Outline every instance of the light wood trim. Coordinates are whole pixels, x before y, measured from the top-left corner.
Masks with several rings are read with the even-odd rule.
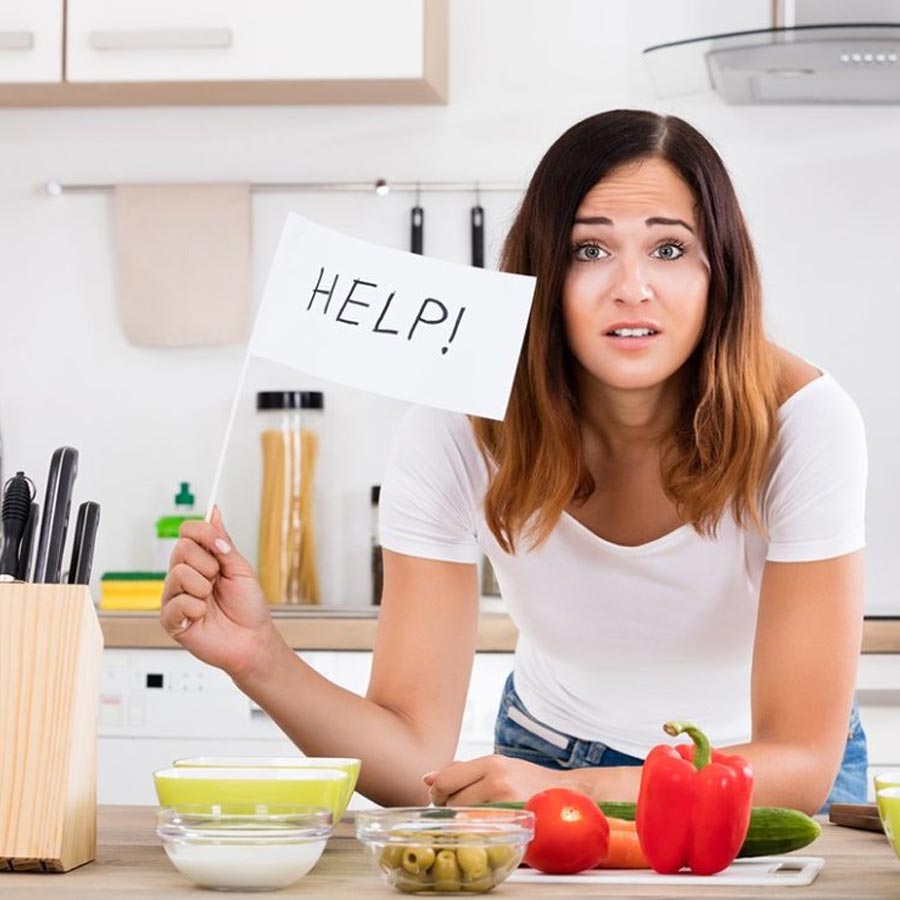
[[[337,617],[306,615],[275,614],[275,623],[287,642],[296,650],[372,650],[378,622],[374,611],[361,611],[359,616]],[[100,612],[100,622],[107,647],[130,648],[156,648],[171,649],[180,646],[159,627],[157,613],[121,612]],[[517,631],[509,616],[498,613],[483,613],[479,618],[477,650],[481,652],[510,652],[515,649]]]
[[[424,0],[423,71],[423,81],[431,87],[437,98],[436,102],[447,103],[449,86],[449,19],[448,0]]]
[[[85,586],[21,584],[0,585],[0,868],[63,872],[93,860],[96,850],[96,741],[100,665],[102,658],[102,637],[91,597]]]
[[[862,648],[862,653],[900,653],[900,618],[896,619],[868,619],[864,621]]]
[[[54,84],[0,84],[0,107],[11,108],[42,107],[163,106],[292,105],[443,104],[446,99],[424,79],[394,79],[389,80],[249,81],[83,84],[70,83]]]

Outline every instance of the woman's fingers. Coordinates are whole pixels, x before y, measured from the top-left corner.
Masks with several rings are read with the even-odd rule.
[[[432,803],[436,805],[445,805],[448,801],[466,788],[481,780],[484,776],[484,761],[486,757],[462,762],[454,762],[435,773],[429,773],[422,778],[430,788],[430,795]]]
[[[160,615],[160,622],[164,630],[172,637],[177,640],[194,622],[203,618],[207,609],[207,601],[187,594],[178,594],[170,599],[162,609]]]
[[[226,578],[253,576],[253,567],[237,551],[220,525],[199,520],[189,520],[180,526],[180,539],[193,541],[198,544],[217,561],[220,573]]]
[[[220,566],[215,556],[210,553],[200,544],[188,538],[180,538],[176,543],[170,561],[170,568],[180,563],[186,564],[210,580],[214,579],[219,572]]]
[[[181,594],[187,594],[204,600],[211,594],[213,587],[212,581],[186,563],[176,563],[169,572],[166,578],[163,596],[163,604],[171,602],[171,598]]]

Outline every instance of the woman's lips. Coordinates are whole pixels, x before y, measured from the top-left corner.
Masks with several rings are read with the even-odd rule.
[[[620,337],[610,333],[603,336],[608,341],[615,347],[624,351],[637,351],[649,347],[662,336],[657,332],[656,334],[636,337]]]

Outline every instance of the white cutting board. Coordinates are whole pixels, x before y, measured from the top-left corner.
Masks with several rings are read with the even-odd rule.
[[[592,885],[615,884],[743,886],[801,886],[811,884],[826,863],[821,857],[771,856],[735,861],[731,866],[716,875],[700,876],[688,872],[671,875],[664,875],[648,870],[593,870],[573,875],[551,875],[528,869],[517,870],[506,880],[506,884],[579,884]]]

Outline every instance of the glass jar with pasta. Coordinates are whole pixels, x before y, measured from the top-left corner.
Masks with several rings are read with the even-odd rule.
[[[266,391],[257,393],[257,409],[261,416],[262,484],[259,531],[258,577],[269,604],[317,604],[321,602],[321,594],[315,518],[317,470],[319,466],[324,400],[322,393],[313,391]]]

